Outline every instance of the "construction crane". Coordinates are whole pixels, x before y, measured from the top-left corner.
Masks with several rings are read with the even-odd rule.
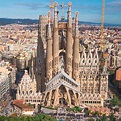
[[[62,14],[61,19],[63,22],[65,20],[64,13],[64,7],[66,6],[63,2],[60,6],[62,10]]]
[[[52,23],[53,19],[53,11],[54,5],[53,4],[53,0],[50,0],[50,6],[49,4],[51,15],[51,19],[50,17]]]
[[[101,24],[100,37],[100,46],[103,53],[104,50],[104,18],[105,4],[105,0],[102,0],[102,11],[101,20]]]

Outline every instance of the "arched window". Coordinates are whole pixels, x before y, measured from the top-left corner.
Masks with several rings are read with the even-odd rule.
[[[30,90],[30,95],[32,92],[32,90]]]

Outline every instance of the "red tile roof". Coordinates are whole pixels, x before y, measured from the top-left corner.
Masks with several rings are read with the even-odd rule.
[[[21,100],[14,100],[13,103],[15,106],[23,110],[26,109],[34,109],[34,107],[32,106],[30,106],[27,104],[23,102],[25,101]]]
[[[109,54],[108,53],[104,53],[104,57],[108,58],[109,56]]]
[[[24,100],[15,100],[14,99],[13,104],[16,103],[24,103]]]
[[[119,68],[116,72],[116,79],[117,81],[121,81],[121,68]]]

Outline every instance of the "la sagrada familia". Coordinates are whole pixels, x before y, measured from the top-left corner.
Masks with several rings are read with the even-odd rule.
[[[45,106],[50,106],[54,107],[58,106],[62,104],[66,105],[70,107],[82,105],[103,106],[104,102],[107,98],[108,86],[108,75],[107,71],[106,62],[104,64],[102,69],[100,69],[100,58],[99,49],[95,47],[91,48],[91,47],[86,48],[82,45],[79,42],[78,18],[78,12],[75,13],[75,19],[72,19],[71,12],[72,3],[69,2],[68,5],[67,17],[67,21],[58,21],[58,16],[57,3],[54,3],[54,18],[52,21],[51,16],[52,13],[48,12],[48,16],[40,16],[39,20],[38,39],[37,51],[36,64],[35,74],[36,76],[37,90],[41,92],[40,100],[42,100],[42,104]],[[18,94],[20,98],[20,94],[18,93]],[[29,99],[26,100],[29,102]],[[35,99],[31,100],[31,102]]]

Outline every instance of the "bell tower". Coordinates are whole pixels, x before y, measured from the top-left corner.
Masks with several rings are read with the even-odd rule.
[[[74,43],[73,56],[73,79],[76,80],[79,84],[79,54],[80,56],[79,51],[79,39],[78,35],[79,37],[78,28],[78,12],[76,12],[75,25],[75,34]]]
[[[53,76],[54,76],[58,73],[59,63],[59,41],[58,28],[58,13],[57,8],[57,4],[55,1],[54,6],[54,20],[53,27],[54,25],[53,30]]]
[[[49,11],[48,14],[48,33],[47,42],[47,46],[46,53],[47,51],[46,60],[46,76],[47,80],[50,80],[52,77],[52,58],[53,60],[52,53],[52,40],[51,27],[51,23],[50,25],[51,21],[50,23],[50,17],[51,13]]]
[[[66,51],[66,72],[71,78],[72,76],[72,47],[73,43],[72,32],[72,23],[71,12],[71,8],[72,4],[70,1],[68,4],[68,16],[67,20],[68,18],[67,29],[67,38]]]

